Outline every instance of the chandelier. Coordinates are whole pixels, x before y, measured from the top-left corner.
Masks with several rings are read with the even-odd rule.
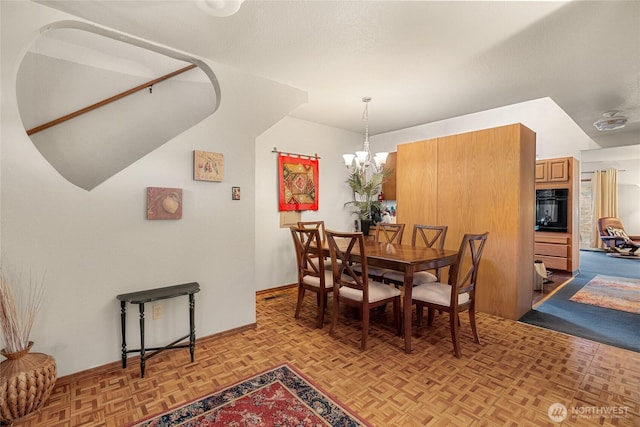
[[[388,152],[379,152],[373,155],[370,148],[368,124],[368,107],[372,97],[365,97],[361,100],[365,103],[365,106],[362,117],[365,122],[365,138],[362,151],[356,151],[355,154],[343,154],[343,158],[345,162],[345,166],[352,172],[356,172],[362,174],[366,172],[371,167],[377,172],[381,171],[386,163]]]

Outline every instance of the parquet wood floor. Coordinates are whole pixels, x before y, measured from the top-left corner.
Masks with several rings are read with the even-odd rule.
[[[373,319],[369,348],[366,352],[359,352],[360,330],[352,312],[342,312],[335,339],[328,336],[328,318],[322,331],[315,328],[315,297],[307,297],[299,320],[293,319],[296,289],[280,289],[257,295],[257,326],[198,340],[195,363],[190,363],[188,349],[169,351],[148,360],[146,378],[141,379],[136,359],[132,357],[126,369],[122,369],[119,362],[60,378],[49,401],[40,412],[15,423],[15,427],[40,426],[122,426],[203,396],[284,361],[290,362],[330,393],[375,426],[570,426],[599,425],[640,426],[640,354],[480,313],[477,320],[482,344],[473,344],[466,314],[461,317],[461,342],[463,357],[457,360],[453,355],[446,315],[437,316],[433,326],[414,329],[413,354],[404,354],[402,337],[394,335],[388,318],[389,310]],[[552,423],[547,410],[554,403],[563,403],[570,414],[564,423]],[[618,416],[607,415],[605,411],[618,411]]]

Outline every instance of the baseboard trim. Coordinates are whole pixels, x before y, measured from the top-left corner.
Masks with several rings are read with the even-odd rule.
[[[241,333],[245,331],[257,328],[257,323],[255,322],[243,326],[224,331],[203,337],[196,338],[196,353],[197,355],[198,344],[201,344],[205,342],[214,341],[220,338]],[[94,375],[98,372],[104,372],[117,369],[122,369],[122,360],[120,360],[93,367],[88,369],[75,372],[58,378],[58,380],[62,380],[67,377],[82,375]],[[137,366],[139,363],[139,355],[134,355],[127,358],[127,366]]]
[[[292,283],[294,284],[290,284],[277,287],[260,290],[256,291],[256,296],[259,296],[265,294],[279,291],[286,290],[296,287],[297,287],[297,283]]]
[[[204,337],[196,338],[196,350],[199,343],[200,344],[206,342],[213,341],[220,338],[241,333],[245,331],[257,328],[257,323],[254,322],[249,324],[235,328],[223,331],[210,335]],[[93,375],[97,372],[102,372],[115,369],[122,369],[122,361],[118,360],[76,372],[60,377],[59,380],[63,380],[65,377],[81,375]],[[285,290],[296,287],[298,285],[294,283],[273,288],[256,291],[256,296]],[[139,355],[133,355],[127,359],[128,364],[139,364]]]

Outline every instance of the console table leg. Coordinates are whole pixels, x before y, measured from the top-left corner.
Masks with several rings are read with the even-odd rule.
[[[139,303],[140,321],[140,347],[141,345],[140,354],[140,360],[141,378],[144,378],[145,370],[145,354],[144,333],[145,329],[144,316],[144,303],[140,304]]]
[[[122,354],[122,368],[126,368],[127,364],[126,337],[126,301],[121,301],[121,322],[122,344],[121,348]]]
[[[189,347],[191,360],[192,364],[194,362],[195,342],[195,323],[194,316],[195,298],[193,293],[189,293],[189,305],[190,327],[190,342]]]

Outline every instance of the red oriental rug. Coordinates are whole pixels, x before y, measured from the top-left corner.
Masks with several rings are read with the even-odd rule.
[[[601,275],[597,275],[575,294],[569,299],[572,301],[617,310],[640,314],[640,279],[625,278],[619,277]]]
[[[315,426],[369,426],[368,423],[353,413],[335,399],[322,390],[292,366],[286,363],[269,370],[185,405],[137,423],[135,427],[180,426],[190,427],[201,426]]]

